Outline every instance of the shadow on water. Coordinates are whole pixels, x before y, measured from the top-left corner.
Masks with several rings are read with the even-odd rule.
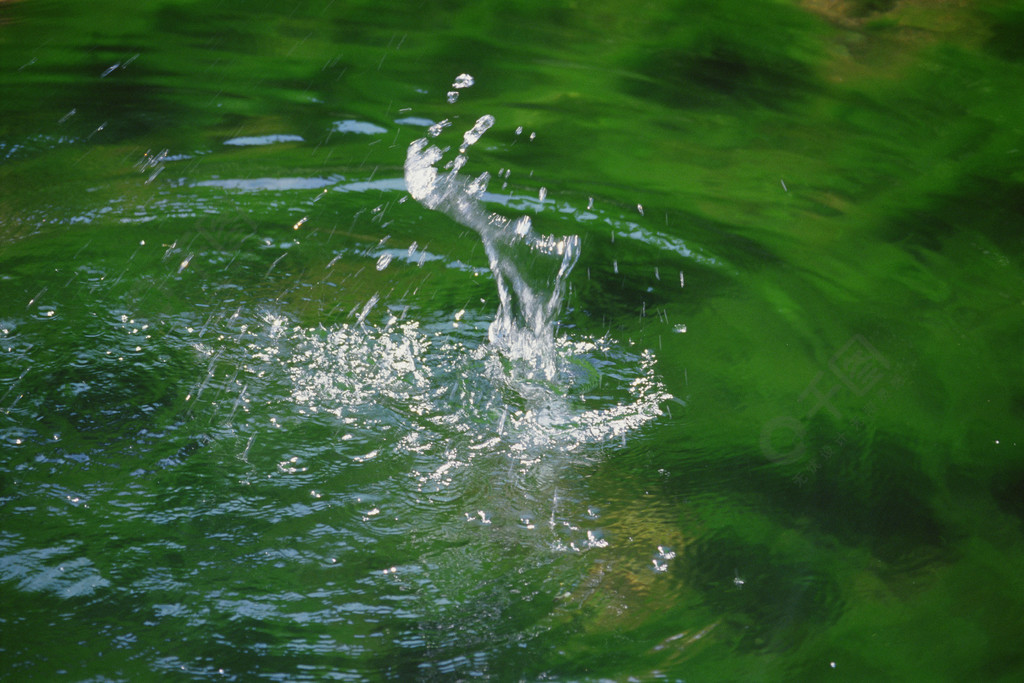
[[[744,102],[775,108],[790,109],[821,86],[815,65],[820,59],[820,46],[808,41],[809,29],[814,23],[813,17],[797,8],[781,4],[682,2],[674,13],[666,10],[665,22],[648,33],[636,53],[625,57],[636,76],[625,81],[625,89],[636,96],[653,99],[673,107],[702,108]]]

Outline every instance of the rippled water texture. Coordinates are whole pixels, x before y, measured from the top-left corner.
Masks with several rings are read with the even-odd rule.
[[[7,680],[819,680],[1015,680],[1024,673],[1019,623],[1024,610],[1024,252],[1022,3],[1004,0],[971,3],[760,1],[426,3],[51,2],[0,2],[0,678]]]

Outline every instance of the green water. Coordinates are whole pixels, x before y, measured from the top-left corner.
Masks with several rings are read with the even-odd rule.
[[[423,3],[58,2],[0,2],[0,677],[10,680],[1018,680],[1024,673],[1024,165],[1024,4],[1013,3],[763,1]],[[466,175],[491,174],[486,206],[510,218],[528,214],[540,234],[581,238],[558,325],[556,378],[522,381],[519,367],[486,342],[499,297],[478,233],[408,196],[402,167],[410,144],[447,119],[437,143],[454,146],[481,115],[496,121],[470,152]],[[459,74],[473,75],[472,87],[452,88]]]

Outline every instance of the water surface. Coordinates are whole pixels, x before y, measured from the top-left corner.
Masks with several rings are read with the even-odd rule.
[[[1018,680],[1024,667],[1019,633],[1024,512],[1024,256],[1021,155],[1024,96],[1020,2],[657,2],[623,8],[620,3],[310,3],[26,2],[0,4],[0,668],[9,680],[144,680],[156,678],[251,680]],[[436,181],[455,169],[457,195],[443,195]]]

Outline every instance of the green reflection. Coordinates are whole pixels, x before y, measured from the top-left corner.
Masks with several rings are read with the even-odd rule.
[[[1020,2],[687,2],[308,2],[0,3],[0,507],[0,650],[12,678],[142,679],[157,677],[387,680],[430,679],[805,679],[1016,680],[1024,668],[1019,645],[1024,400],[1021,149],[1024,91]],[[501,448],[482,445],[530,403],[507,387],[489,388],[475,358],[468,381],[376,394],[348,413],[294,400],[291,374],[318,360],[302,350],[335,332],[417,322],[432,363],[479,349],[498,301],[476,233],[416,206],[401,189],[404,152],[429,124],[451,119],[451,141],[486,112],[497,121],[473,151],[466,172],[491,174],[492,209],[531,216],[541,232],[583,239],[560,331],[571,340],[608,339],[612,351],[574,359],[588,393],[575,407],[631,401],[641,350],[649,349],[672,400],[658,419],[609,443],[543,451],[542,465],[521,471]],[[460,425],[419,407],[502,395],[511,414],[480,407],[478,424]],[[460,72],[477,80],[450,105],[445,95]],[[326,396],[370,376],[348,367]]]

